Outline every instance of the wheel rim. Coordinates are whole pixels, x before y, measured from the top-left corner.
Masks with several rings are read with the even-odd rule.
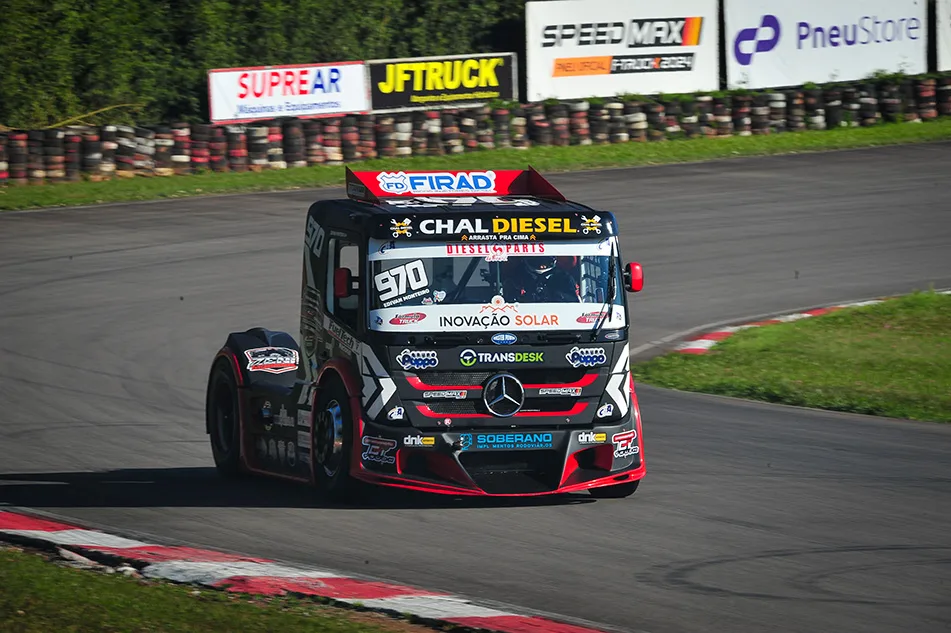
[[[224,382],[220,382],[216,385],[214,403],[215,437],[219,450],[225,454],[229,454],[232,448],[232,441],[235,424],[235,413],[234,400],[229,385]]]
[[[342,408],[338,401],[332,399],[323,411],[321,411],[315,426],[315,459],[321,466],[328,478],[332,478],[336,475],[340,467],[343,456],[344,445]]]

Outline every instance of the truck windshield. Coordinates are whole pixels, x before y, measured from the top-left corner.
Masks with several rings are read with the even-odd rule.
[[[394,247],[394,243],[383,243],[370,253],[370,307],[377,329],[390,329],[390,325],[406,330],[408,325],[418,324],[423,331],[447,327],[478,330],[490,327],[553,327],[557,329],[590,327],[596,322],[600,307],[611,301],[622,307],[619,266],[615,266],[614,296],[609,299],[609,276],[611,259],[616,251],[613,237],[602,240],[543,243],[415,243]],[[623,325],[623,310],[614,309],[617,314],[606,327]]]

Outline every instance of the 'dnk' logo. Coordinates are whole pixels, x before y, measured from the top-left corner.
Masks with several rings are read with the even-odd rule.
[[[781,34],[780,22],[776,16],[767,14],[763,16],[759,27],[748,28],[739,31],[734,42],[734,57],[740,65],[747,66],[751,65],[755,53],[765,53],[773,50],[778,45]],[[765,37],[767,28],[772,31],[770,37]],[[750,52],[744,52],[745,47]],[[763,37],[759,34],[764,31]]]

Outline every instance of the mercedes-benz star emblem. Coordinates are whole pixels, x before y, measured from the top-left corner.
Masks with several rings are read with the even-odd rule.
[[[522,407],[524,403],[524,389],[522,383],[514,376],[508,373],[502,373],[492,376],[487,382],[483,390],[483,401],[488,411],[497,417],[510,417],[516,414]]]

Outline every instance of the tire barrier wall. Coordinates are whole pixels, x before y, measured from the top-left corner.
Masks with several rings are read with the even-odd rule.
[[[60,129],[0,132],[0,185],[22,185],[155,176],[185,175],[203,171],[243,172],[350,163],[381,157],[438,156],[499,148],[525,149],[532,146],[599,145],[632,142],[656,142],[684,138],[744,136],[928,120],[951,115],[951,74],[937,77],[906,78],[899,81],[872,81],[788,90],[690,95],[678,98],[653,97],[521,104],[517,105],[348,116],[302,120],[289,118],[238,125],[221,125],[176,123],[146,127],[116,125],[67,127]]]

